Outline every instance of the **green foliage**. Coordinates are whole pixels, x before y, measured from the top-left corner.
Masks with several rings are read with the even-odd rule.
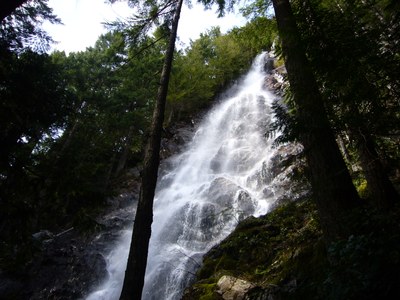
[[[263,17],[259,17],[252,20],[242,27],[232,29],[231,35],[235,36],[236,40],[240,45],[240,47],[245,49],[250,48],[254,56],[259,53],[263,50],[270,50],[274,41],[277,37],[277,32],[276,23],[274,19]]]
[[[205,7],[207,9],[212,9],[210,8],[214,5],[217,5],[218,9],[217,10],[219,14],[220,18],[221,17],[225,15],[225,12],[229,12],[233,10],[233,8],[237,1],[235,0],[199,0],[196,2],[202,3]]]
[[[58,128],[63,127],[72,108],[72,103],[63,78],[62,70],[47,55],[26,51],[18,56],[9,52],[3,56],[0,65],[0,96],[1,100],[0,115],[0,141],[1,145],[0,174],[0,224],[2,228],[1,235],[1,251],[10,252],[12,262],[14,256],[17,263],[25,258],[29,257],[30,234],[35,230],[38,223],[37,206],[41,200],[41,181],[43,175],[38,169],[44,154],[51,145]]]
[[[50,133],[49,128],[61,127],[65,121],[65,117],[69,112],[71,107],[62,77],[61,70],[51,60],[50,56],[27,51],[18,57],[14,55],[10,54],[4,56],[0,64],[0,81],[1,87],[0,96],[2,100],[0,114],[1,130],[0,137],[5,155],[2,159],[9,159],[8,155],[10,155],[13,150],[24,145],[33,144],[32,147],[41,138],[44,133]],[[5,166],[4,160],[1,167]]]
[[[268,136],[273,136],[276,132],[280,132],[282,134],[276,138],[274,142],[276,144],[283,144],[289,142],[293,142],[298,140],[300,126],[294,114],[294,109],[288,109],[292,106],[290,101],[283,101],[279,99],[273,102],[272,107],[276,118],[271,124],[266,134]],[[286,93],[286,99],[290,95],[290,91]]]
[[[69,89],[75,96],[75,110],[70,115],[69,121],[61,138],[58,139],[52,148],[47,159],[40,167],[44,170],[52,170],[47,175],[48,179],[46,185],[47,196],[55,199],[50,207],[43,206],[43,210],[52,214],[59,209],[65,217],[73,217],[81,208],[98,206],[103,204],[104,197],[110,193],[109,183],[118,162],[126,147],[130,148],[131,158],[135,158],[135,164],[140,157],[143,135],[149,123],[149,117],[156,88],[157,79],[153,75],[159,70],[160,64],[159,53],[153,50],[153,56],[148,52],[132,58],[130,56],[137,48],[126,46],[124,37],[119,31],[101,36],[94,48],[90,48],[84,52],[74,53],[67,57],[55,53],[55,59],[64,66]]]
[[[187,117],[194,112],[209,106],[215,97],[230,85],[247,70],[255,56],[263,50],[270,48],[276,33],[275,22],[264,18],[258,18],[247,24],[241,28],[236,28],[227,34],[222,35],[219,28],[213,28],[205,33],[201,34],[199,39],[192,41],[190,46],[184,52],[180,52],[175,55],[175,58],[169,90],[167,112],[167,122]]]
[[[399,57],[395,55],[394,45],[400,41],[398,30],[398,15],[385,0],[357,1],[338,1],[336,5],[328,1],[295,1],[293,6],[297,16],[297,22],[299,26],[308,56],[321,87],[320,89],[325,99],[325,103],[333,125],[336,131],[356,130],[360,128],[368,128],[368,132],[376,139],[391,136],[396,130],[398,120],[400,86],[398,80],[398,76],[394,75],[394,68],[398,69],[400,62]],[[340,27],[336,22],[340,19]]]
[[[161,65],[160,49],[151,49],[139,56],[132,57],[132,53],[137,53],[137,48],[126,46],[124,34],[117,32],[103,35],[94,47],[82,52],[69,55],[57,52],[49,56],[26,51],[18,56],[9,52],[1,62],[1,137],[2,149],[0,174],[1,200],[2,251],[15,251],[15,264],[20,256],[29,259],[29,255],[23,255],[31,240],[31,234],[43,228],[58,231],[67,226],[87,227],[79,216],[90,215],[104,205],[104,198],[112,192],[110,184],[114,170],[125,148],[129,147],[131,155],[127,157],[128,163],[135,164],[140,160],[143,137],[149,122],[149,117],[158,80],[155,76]]]
[[[140,43],[148,38],[150,31],[157,27],[156,33],[157,39],[161,37],[164,38],[168,36],[172,23],[172,19],[175,11],[176,1],[174,0],[161,1],[155,0],[129,0],[128,2],[130,6],[135,8],[135,12],[132,17],[129,18],[124,21],[118,20],[115,22],[107,24],[110,30],[119,31],[123,31],[128,34],[128,39],[131,44],[135,44]],[[111,3],[118,1],[119,0],[107,0]]]
[[[28,1],[24,4],[16,9],[13,13],[0,23],[0,48],[4,48],[17,53],[23,52],[28,48],[36,52],[44,52],[49,50],[49,46],[53,41],[52,39],[41,27],[44,21],[48,21],[52,23],[61,23],[60,19],[53,14],[52,9],[47,4],[48,0],[37,0],[35,1]]]
[[[211,300],[215,299],[214,295],[215,287],[216,289],[216,284],[214,283],[210,284],[202,284],[198,287],[206,292],[198,299],[201,300]]]
[[[245,4],[247,5],[240,9],[244,16],[249,17],[255,18],[259,17],[263,17],[267,16],[270,11],[271,5],[271,1],[260,0],[256,0]]]
[[[177,120],[205,107],[209,106],[214,97],[220,92],[226,81],[228,81],[228,76],[234,77],[233,70],[228,70],[223,74],[224,70],[220,66],[224,64],[221,52],[228,56],[227,60],[233,55],[237,55],[236,53],[229,56],[229,53],[221,51],[221,45],[218,41],[223,38],[220,32],[219,28],[214,28],[204,34],[201,34],[199,39],[191,43],[190,48],[186,49],[186,53],[177,53],[174,63],[172,73],[169,89],[167,108],[168,122],[174,117]]]
[[[323,285],[323,292],[330,296],[325,299],[374,299],[378,298],[387,299],[395,299],[399,297],[398,289],[400,274],[399,270],[400,260],[400,240],[398,219],[399,217],[399,209],[398,207],[389,214],[384,215],[376,211],[367,211],[352,215],[352,222],[356,229],[355,234],[346,240],[332,244],[328,249],[328,255],[331,262],[330,268]]]

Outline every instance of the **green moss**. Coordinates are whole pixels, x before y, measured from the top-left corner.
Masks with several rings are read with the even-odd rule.
[[[357,191],[360,197],[364,199],[368,198],[368,192],[367,181],[365,179],[361,179],[357,182],[356,187]]]
[[[196,283],[189,288],[184,295],[183,294],[182,300],[192,300],[196,299],[201,300],[222,300],[221,296],[217,293],[217,284],[215,280],[204,280]]]
[[[203,290],[203,295],[200,296],[199,300],[211,300],[215,299],[215,294],[214,296],[216,289],[216,283],[212,283],[214,284],[202,284],[198,285],[198,288]]]
[[[310,240],[319,241],[321,234],[315,215],[314,205],[309,201],[300,201],[287,204],[260,218],[251,217],[240,223],[233,233],[217,247],[213,249],[205,256],[203,266],[198,272],[198,279],[212,278],[215,282],[223,275],[228,274],[242,278],[260,285],[269,284],[277,284],[288,279],[293,272],[293,268],[299,266],[296,260],[301,257],[303,252],[308,249]]]
[[[249,218],[240,224],[230,236],[206,255],[203,266],[198,273],[198,281],[194,286],[197,292],[190,294],[190,300],[203,299],[220,299],[215,290],[217,281],[224,275],[231,275],[254,283],[258,286],[251,294],[256,298],[269,293],[277,293],[279,299],[376,299],[383,295],[385,299],[399,298],[398,287],[400,283],[400,206],[389,213],[383,213],[364,208],[354,211],[348,218],[349,226],[354,229],[354,235],[347,240],[341,240],[327,247],[322,235],[314,206],[311,201],[304,200],[287,204],[260,218]]]
[[[285,62],[284,64],[284,59],[280,57],[280,58],[274,61],[274,68],[278,68],[282,66],[284,66]]]

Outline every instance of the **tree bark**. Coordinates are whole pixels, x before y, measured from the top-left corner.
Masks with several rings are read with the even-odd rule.
[[[115,171],[114,176],[114,177],[118,177],[121,173],[125,167],[127,162],[130,151],[130,147],[133,141],[134,136],[134,132],[135,126],[131,125],[129,128],[125,143],[123,148],[122,153],[118,161],[118,164]]]
[[[400,202],[400,197],[389,178],[383,167],[371,136],[365,131],[360,129],[351,132],[351,137],[355,144],[365,178],[367,182],[367,188],[372,201],[377,209],[385,211],[390,210],[396,203]]]
[[[0,3],[0,22],[1,22],[17,8],[27,1],[28,0],[2,0]]]
[[[341,101],[347,111],[351,111],[351,118],[348,116],[347,125],[350,129],[348,131],[355,145],[361,167],[368,184],[368,189],[371,199],[376,207],[380,210],[387,210],[393,207],[395,203],[400,201],[399,195],[390,180],[381,162],[374,142],[366,122],[363,117],[359,107],[356,102],[352,102],[344,98]],[[353,65],[347,65],[348,71],[356,70],[358,74],[358,79],[356,84],[353,83],[354,80],[349,80],[345,82],[345,88],[353,86],[352,90],[359,90],[363,91],[357,98],[366,100],[372,103],[379,97],[376,87],[369,82],[364,73],[362,63],[359,62],[357,55],[353,55]],[[319,45],[330,45],[327,47],[335,47],[328,37],[321,25],[320,21],[317,17],[309,0],[303,0],[302,3],[305,11],[305,15],[309,16],[308,22],[313,24],[314,30],[318,35]],[[333,77],[326,83],[337,87],[338,83],[332,82]],[[341,55],[349,55],[347,52],[341,51]],[[356,98],[354,95],[350,94],[347,98]],[[347,149],[343,146],[344,154]],[[362,2],[365,6],[365,1]]]
[[[135,218],[129,256],[122,290],[120,300],[140,300],[142,295],[147,259],[149,242],[151,234],[151,228],[153,217],[153,204],[158,172],[162,129],[169,80],[171,71],[177,31],[183,0],[178,0],[170,34],[168,47],[165,58],[158,91],[157,99],[153,114],[152,125],[151,123],[150,134],[146,147],[142,177],[142,182],[139,200]]]
[[[352,181],[342,156],[337,145],[327,117],[315,78],[311,70],[304,51],[290,4],[288,0],[272,0],[278,25],[278,29],[282,44],[282,49],[291,89],[296,105],[296,116],[301,128],[299,138],[304,147],[305,153],[310,170],[310,179],[313,192],[325,237],[329,240],[345,237],[351,234],[350,229],[341,221],[343,214],[359,205],[359,198]]]
[[[339,133],[336,138],[340,150],[344,158],[346,164],[349,166],[350,170],[349,169],[350,174],[353,174],[355,171],[356,167],[352,165],[352,160],[349,152],[345,144],[343,133]],[[349,139],[347,138],[346,138],[347,140]]]

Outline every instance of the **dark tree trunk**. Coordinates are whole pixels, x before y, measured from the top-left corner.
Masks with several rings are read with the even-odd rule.
[[[0,22],[2,21],[9,15],[18,7],[22,5],[24,3],[28,1],[26,0],[1,0],[0,3]]]
[[[79,126],[80,126],[80,122],[79,118],[74,121],[74,124],[71,129],[66,132],[65,131],[66,138],[59,152],[58,154],[57,152],[56,159],[57,161],[63,157],[66,151],[69,147],[77,131]]]
[[[365,131],[360,130],[351,131],[351,137],[355,144],[365,178],[367,182],[367,186],[371,199],[376,207],[381,210],[390,210],[394,205],[400,201],[400,197],[389,178],[383,167],[371,136]]]
[[[315,78],[311,70],[304,51],[290,4],[288,0],[273,0],[273,4],[279,32],[282,43],[282,49],[291,89],[296,104],[297,118],[301,126],[300,141],[303,145],[308,164],[310,168],[310,179],[322,226],[325,235],[328,240],[349,236],[349,228],[341,221],[343,214],[359,205],[359,198],[339,149],[327,118]]]
[[[148,247],[151,234],[151,228],[153,217],[153,203],[157,179],[162,128],[164,117],[165,106],[172,63],[177,31],[183,0],[178,0],[176,8],[169,40],[169,43],[164,62],[156,104],[154,109],[152,122],[150,130],[150,135],[145,150],[144,164],[142,174],[142,183],[140,192],[140,196],[136,213],[129,256],[122,290],[120,300],[140,300],[141,298],[147,261]]]
[[[129,149],[133,141],[134,136],[134,132],[135,126],[131,125],[133,126],[130,126],[128,132],[122,153],[118,161],[118,164],[115,171],[114,176],[114,177],[118,177],[121,173],[125,167],[129,156],[130,150],[131,149]]]
[[[363,172],[368,184],[368,188],[371,198],[378,209],[383,210],[390,209],[400,198],[383,167],[378,154],[376,147],[369,130],[366,121],[364,121],[358,105],[354,102],[342,98],[342,104],[347,110],[351,112],[351,118],[348,117],[347,125],[351,128],[357,128],[359,129],[348,130],[355,146]],[[349,71],[352,69],[357,70],[358,76],[357,84],[354,84],[354,80],[348,80],[344,83],[346,88],[353,86],[353,90],[358,90],[362,91],[358,98],[366,100],[372,103],[378,98],[378,92],[375,86],[370,83],[365,76],[362,65],[353,53],[353,65],[348,65]],[[308,22],[313,24],[314,30],[318,35],[317,38],[320,45],[329,45],[329,47],[336,47],[329,40],[321,25],[321,23],[315,13],[309,0],[303,0],[302,4],[305,11],[305,15],[309,16]],[[336,86],[339,84],[332,82],[332,79],[326,84]],[[341,50],[341,55],[348,55],[350,54]],[[343,152],[346,157],[346,148],[343,146]],[[356,98],[350,94],[349,98]]]

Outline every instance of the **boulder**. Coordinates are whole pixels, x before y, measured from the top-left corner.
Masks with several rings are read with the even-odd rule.
[[[218,288],[218,292],[224,300],[244,300],[247,292],[253,288],[254,288],[254,284],[247,281],[230,276],[224,275],[219,280],[217,284]]]

